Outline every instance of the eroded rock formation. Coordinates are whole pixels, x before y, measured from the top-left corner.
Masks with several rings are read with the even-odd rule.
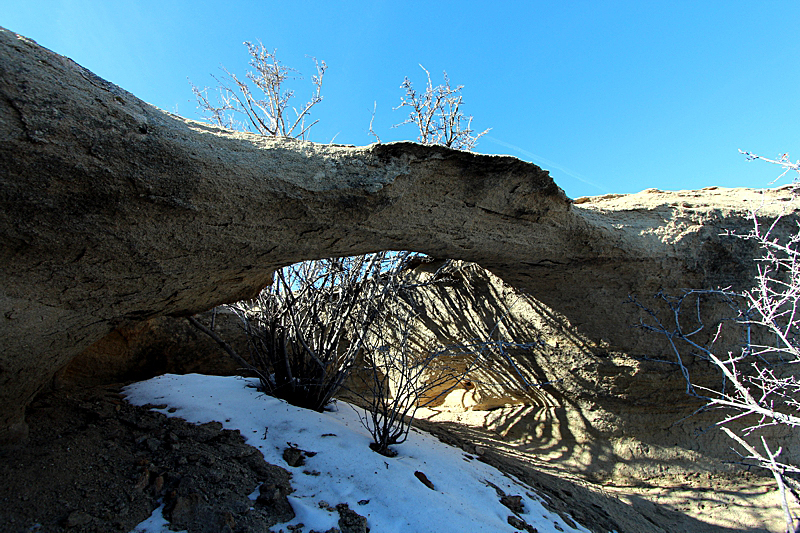
[[[432,402],[417,412],[417,419],[474,426],[497,433],[506,441],[541,458],[567,464],[591,479],[623,484],[651,482],[664,476],[696,471],[700,465],[706,471],[727,471],[735,457],[729,437],[712,427],[721,419],[720,411],[694,413],[703,403],[687,394],[683,374],[670,351],[657,345],[665,339],[656,335],[644,337],[652,344],[646,353],[605,352],[562,316],[531,295],[522,292],[472,262],[440,261],[417,267],[413,272],[415,288],[403,297],[413,303],[416,312],[409,337],[412,351],[426,354],[445,346],[455,346],[451,353],[468,355],[447,358],[439,364],[458,375],[469,364],[471,370],[464,380],[430,391],[425,399]],[[687,356],[683,361],[695,384],[719,388],[722,378],[707,361]],[[800,459],[796,438],[782,428],[768,428],[761,432],[774,447],[782,446],[784,459],[795,465]],[[695,198],[714,196],[717,206],[743,191],[719,189],[698,194]],[[653,196],[676,197],[674,193],[652,192],[616,199],[642,206]],[[430,376],[434,379],[443,368],[432,364]],[[593,199],[598,205],[612,200]],[[617,305],[621,312],[629,305]],[[684,316],[685,326],[692,317]],[[643,333],[634,329],[631,336]]]
[[[66,59],[12,32],[0,29],[0,339],[0,441],[24,436],[24,407],[61,366],[116,327],[163,315],[186,315],[256,294],[270,279],[274,269],[297,260],[386,249],[408,249],[477,262],[520,289],[526,290],[570,323],[597,352],[641,352],[653,348],[649,341],[629,334],[633,313],[620,306],[629,293],[650,294],[658,289],[713,285],[744,279],[752,252],[745,241],[720,237],[723,228],[745,226],[748,211],[766,197],[784,199],[786,192],[742,192],[748,198],[717,207],[709,195],[668,197],[663,203],[655,193],[642,206],[615,207],[613,198],[575,206],[544,170],[511,157],[477,155],[405,142],[361,147],[316,144],[230,132],[161,111]],[[764,216],[775,216],[775,208],[764,208]]]
[[[160,316],[118,328],[91,345],[57,373],[53,383],[55,388],[87,387],[142,380],[166,373],[180,374],[195,373],[219,375],[236,375],[242,372],[241,366],[230,357],[226,357],[217,344],[208,336],[193,326],[184,318]],[[247,339],[241,326],[241,321],[234,313],[218,307],[214,312],[199,314],[196,318],[220,335],[240,354],[248,354]]]

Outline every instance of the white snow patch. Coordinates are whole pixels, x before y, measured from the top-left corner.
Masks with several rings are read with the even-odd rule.
[[[295,491],[288,497],[297,516],[290,522],[272,527],[275,531],[288,525],[303,523],[306,531],[313,529],[324,531],[337,526],[338,513],[320,508],[321,500],[332,506],[343,503],[366,518],[370,529],[384,533],[415,531],[419,533],[474,532],[516,532],[507,520],[512,513],[500,502],[492,483],[509,495],[520,495],[526,512],[520,516],[541,533],[588,532],[584,527],[574,529],[542,505],[538,497],[530,497],[531,489],[460,450],[442,443],[435,437],[413,430],[405,443],[395,446],[398,457],[388,458],[373,452],[368,446],[372,438],[360,423],[356,412],[347,404],[339,402],[337,411],[320,413],[296,407],[258,392],[254,386],[258,381],[232,377],[168,374],[126,387],[127,400],[135,405],[166,404],[159,412],[197,424],[218,421],[227,429],[238,429],[249,444],[259,449],[267,461],[293,472],[292,485]],[[304,466],[289,468],[281,456],[288,443],[316,455],[307,458]],[[167,531],[158,508],[151,518],[137,526],[135,533],[153,533]],[[414,476],[417,471],[424,473],[436,489],[430,490]]]

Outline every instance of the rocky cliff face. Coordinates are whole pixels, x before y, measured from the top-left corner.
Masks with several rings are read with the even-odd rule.
[[[630,334],[635,312],[620,305],[630,293],[647,294],[664,289],[744,282],[753,252],[745,242],[720,237],[723,228],[746,226],[748,210],[766,200],[784,200],[787,193],[742,191],[742,198],[719,207],[713,203],[713,192],[644,197],[642,205],[616,205],[613,197],[574,205],[543,169],[511,157],[478,155],[404,142],[363,147],[324,145],[235,133],[162,112],[65,58],[11,32],[0,29],[0,336],[0,441],[24,436],[24,407],[64,364],[115,328],[163,315],[182,316],[254,295],[269,281],[274,268],[303,259],[353,254],[382,249],[406,249],[477,262],[520,290],[525,290],[579,332],[586,350],[601,353],[643,353],[657,349],[652,341]],[[779,208],[763,207],[763,217],[775,217]]]

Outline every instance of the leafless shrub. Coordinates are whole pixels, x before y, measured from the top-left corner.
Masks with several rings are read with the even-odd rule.
[[[424,353],[412,349],[409,337],[412,332],[412,314],[406,309],[399,311],[395,305],[390,319],[385,321],[370,335],[363,358],[364,372],[358,374],[359,386],[352,389],[362,402],[364,409],[360,416],[362,424],[374,438],[369,447],[380,454],[391,457],[397,454],[390,446],[405,442],[417,409],[430,403],[432,399],[425,402],[420,401],[429,391],[445,386],[447,391],[454,389],[467,373],[441,363],[446,350]],[[389,332],[381,328],[394,328],[400,325],[399,329]],[[439,367],[433,372],[434,365]]]
[[[766,227],[762,225],[757,213],[752,213],[753,229],[749,234],[732,236],[757,242],[761,252],[756,261],[757,271],[752,289],[741,292],[726,290],[687,290],[681,296],[656,295],[668,311],[666,317],[632,297],[630,301],[643,310],[645,318],[638,327],[663,335],[686,381],[687,393],[704,401],[704,410],[715,409],[724,413],[716,425],[740,447],[743,462],[767,469],[775,476],[788,533],[798,529],[798,516],[789,505],[789,492],[800,502],[800,469],[797,465],[778,461],[783,449],[770,444],[760,430],[774,426],[786,427],[796,439],[800,428],[800,383],[798,369],[800,358],[800,225],[787,240],[778,239],[777,232],[780,217]],[[720,374],[720,386],[700,385],[694,380],[685,361],[688,356],[709,362]],[[790,171],[800,172],[800,162],[790,162],[787,153],[773,160],[742,151],[750,159],[759,159],[783,166],[785,174]],[[741,335],[741,349],[723,354],[717,348],[719,341],[736,333]],[[711,323],[702,315],[710,303],[727,306],[731,313]]]
[[[364,409],[359,418],[373,438],[371,449],[390,458],[398,453],[390,447],[406,440],[418,409],[432,405],[467,381],[473,381],[472,374],[501,360],[513,363],[508,350],[528,349],[532,345],[488,339],[482,339],[444,346],[421,346],[410,338],[414,335],[415,304],[402,289],[397,294],[403,294],[403,299],[395,299],[382,320],[375,322],[364,344],[363,371],[354,375],[357,385],[350,390],[359,399]]]
[[[476,135],[471,128],[472,116],[465,115],[461,109],[463,98],[461,92],[463,85],[451,87],[446,71],[443,75],[445,83],[434,87],[428,71],[421,65],[427,76],[427,86],[422,94],[415,90],[410,79],[406,77],[400,88],[405,89],[405,96],[401,98],[401,104],[395,109],[410,108],[409,117],[394,128],[407,124],[416,124],[419,130],[418,142],[428,145],[439,145],[460,150],[469,151],[473,150],[479,138],[488,132],[488,129]]]
[[[311,79],[314,89],[311,99],[301,109],[293,108],[295,118],[289,117],[287,110],[295,92],[285,88],[285,83],[299,75],[296,70],[285,66],[278,60],[275,50],[269,51],[261,43],[255,44],[245,42],[250,58],[250,65],[254,70],[246,72],[246,79],[241,79],[222,66],[224,77],[211,76],[218,82],[218,102],[212,102],[208,95],[208,87],[201,89],[190,82],[201,112],[216,125],[234,130],[258,133],[266,136],[287,137],[305,139],[310,129],[317,121],[305,124],[313,107],[322,101],[321,90],[322,79],[327,68],[325,62],[313,58],[317,72]],[[259,92],[254,94],[254,88]]]
[[[321,411],[339,390],[364,347],[365,333],[380,315],[385,304],[393,299],[398,285],[394,281],[410,254],[381,252],[359,256],[308,261],[285,267],[277,272],[276,280],[252,302],[241,302],[231,307],[241,318],[249,340],[251,360],[258,369],[262,389],[268,394],[285,399],[295,405]]]

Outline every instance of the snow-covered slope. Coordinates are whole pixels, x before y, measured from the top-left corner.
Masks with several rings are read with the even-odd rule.
[[[301,523],[309,530],[325,531],[337,526],[338,514],[325,508],[346,502],[351,509],[366,517],[371,531],[380,533],[405,532],[520,532],[507,519],[515,514],[500,502],[498,489],[510,496],[519,494],[524,510],[518,517],[540,532],[589,531],[580,526],[571,527],[558,515],[547,510],[531,489],[459,449],[443,444],[434,437],[413,430],[406,442],[395,447],[398,457],[388,458],[373,452],[368,446],[372,439],[359,422],[358,413],[349,405],[339,401],[336,411],[319,413],[292,406],[283,401],[263,395],[254,388],[255,381],[232,377],[193,375],[165,375],[126,387],[127,399],[134,404],[168,405],[160,412],[196,423],[219,421],[228,429],[238,429],[250,444],[262,452],[267,462],[282,466],[293,472],[292,485],[295,491],[288,497],[297,516],[290,522],[273,527],[274,531]],[[281,455],[288,444],[310,453],[302,467],[289,467]],[[137,526],[136,532],[160,532],[167,526],[155,517]],[[419,480],[420,471],[433,485],[433,490]]]

